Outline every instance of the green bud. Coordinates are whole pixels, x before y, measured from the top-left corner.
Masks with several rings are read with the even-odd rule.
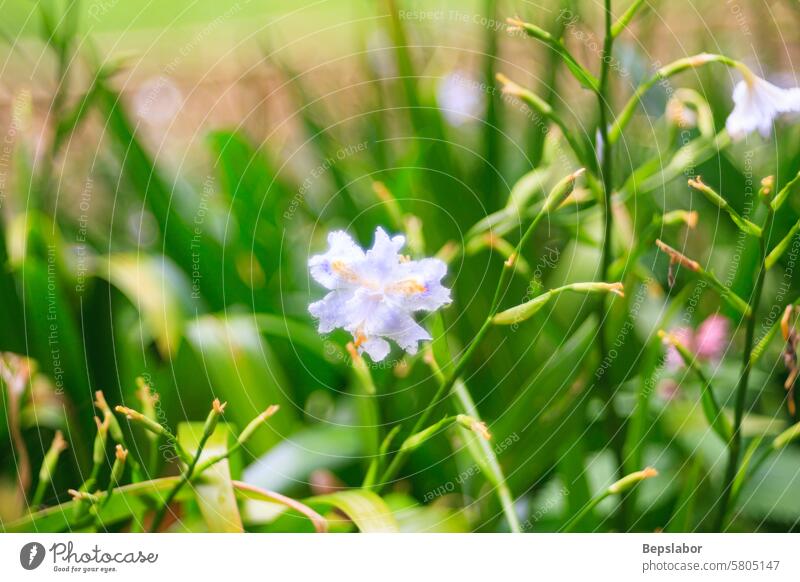
[[[565,291],[592,293],[611,293],[624,297],[624,286],[620,283],[590,282],[581,282],[567,285],[545,292],[529,301],[506,310],[494,316],[492,322],[497,325],[512,325],[528,319],[540,310],[555,296]]]
[[[548,213],[558,208],[571,193],[574,189],[575,183],[578,177],[585,173],[585,168],[581,168],[559,181],[553,188],[545,199],[541,212]]]
[[[109,417],[105,417],[102,423],[99,418],[95,416],[94,419],[97,426],[97,432],[94,443],[93,452],[93,461],[95,465],[101,464],[105,461],[106,455],[106,448],[108,431],[110,422]]]
[[[698,214],[696,211],[678,210],[671,211],[664,214],[661,219],[662,224],[671,226],[676,225],[685,224],[687,227],[692,229],[696,227],[698,220]]]
[[[250,438],[257,428],[263,424],[268,419],[276,413],[280,409],[279,405],[272,405],[250,422],[240,434],[237,440],[239,445],[243,445]]]
[[[620,494],[630,489],[643,480],[657,476],[658,472],[653,467],[648,467],[643,470],[632,473],[626,476],[609,486],[607,491],[609,495]]]
[[[121,427],[118,421],[114,416],[106,400],[105,400],[103,392],[99,390],[95,392],[95,405],[103,414],[105,418],[109,418],[109,431],[115,442],[124,442],[124,437]]]
[[[403,443],[401,447],[403,450],[410,451],[417,448],[441,430],[441,423],[437,423],[408,437]]]
[[[123,414],[127,417],[129,421],[137,423],[150,432],[158,436],[169,436],[168,431],[159,423],[147,417],[140,412],[124,406],[116,406],[115,408],[116,412]]]
[[[50,482],[55,471],[56,466],[61,453],[68,447],[61,431],[56,431],[54,438],[49,449],[45,455],[39,473],[39,481],[45,484]]]
[[[697,191],[702,193],[710,202],[726,212],[739,229],[748,234],[758,237],[762,236],[762,229],[752,222],[738,214],[721,195],[703,182],[699,175],[696,178],[688,180],[688,185]]]
[[[771,203],[773,210],[777,211],[781,207],[788,197],[794,187],[800,180],[800,173],[799,173],[787,183],[781,189],[772,200]]]
[[[533,316],[547,304],[553,295],[553,291],[547,291],[529,301],[506,310],[494,316],[492,322],[496,325],[512,325],[526,320]]]
[[[115,461],[112,467],[110,482],[112,486],[119,483],[123,475],[125,465],[128,454],[128,451],[118,444],[115,451]]]
[[[228,403],[221,403],[219,399],[214,399],[211,410],[208,415],[204,427],[203,434],[203,438],[207,439],[215,430],[227,404]]]
[[[776,450],[783,448],[791,442],[800,437],[800,421],[784,431],[775,438],[772,444],[772,448]]]

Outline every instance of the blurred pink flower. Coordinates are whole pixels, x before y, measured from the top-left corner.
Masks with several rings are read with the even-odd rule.
[[[716,314],[705,319],[696,330],[686,327],[679,327],[671,332],[676,339],[699,359],[709,361],[720,361],[728,345],[730,337],[729,321],[723,316]],[[684,361],[674,346],[670,345],[667,350],[666,365],[668,369],[676,370],[684,366]]]

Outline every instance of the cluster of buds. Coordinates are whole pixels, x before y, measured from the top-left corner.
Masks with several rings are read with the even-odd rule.
[[[785,310],[781,322],[781,330],[785,345],[783,353],[784,363],[789,373],[783,387],[787,390],[787,404],[790,415],[795,416],[796,412],[796,406],[794,400],[794,386],[800,369],[798,369],[797,352],[798,343],[800,339],[794,325],[792,319],[797,317],[800,312],[800,308],[790,305]]]

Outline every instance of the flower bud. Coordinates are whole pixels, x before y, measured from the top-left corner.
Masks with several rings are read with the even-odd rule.
[[[272,405],[250,422],[240,434],[237,440],[240,445],[245,444],[259,426],[276,413],[280,409],[279,405]]]
[[[585,168],[580,168],[557,183],[550,192],[545,199],[542,211],[546,213],[556,209],[572,192],[574,188],[576,180],[585,173]]]
[[[124,438],[121,427],[118,421],[114,416],[106,400],[102,391],[99,390],[95,392],[95,406],[103,413],[104,417],[109,419],[109,431],[115,442],[122,442]]]
[[[791,442],[800,437],[800,421],[782,432],[773,441],[772,448],[777,450],[783,448]]]
[[[93,450],[93,462],[98,465],[104,462],[106,457],[105,452],[107,442],[107,438],[110,422],[108,417],[105,417],[102,422],[96,415],[94,419],[97,426],[97,434],[95,438]]]
[[[217,426],[220,418],[224,412],[227,403],[221,403],[220,400],[215,398],[212,404],[212,408],[207,417],[203,431],[203,438],[206,439],[213,433]]]
[[[657,476],[658,472],[653,467],[648,467],[642,470],[632,473],[613,483],[608,489],[608,494],[617,494],[624,493],[643,480]]]
[[[45,455],[39,473],[39,480],[44,483],[49,483],[52,479],[60,454],[68,447],[61,431],[56,431],[54,438],[49,449]]]
[[[140,412],[124,406],[116,406],[115,408],[116,412],[123,414],[131,421],[141,425],[144,428],[150,432],[158,436],[168,436],[168,433],[162,425],[146,416]]]
[[[117,444],[115,451],[115,461],[112,468],[110,479],[111,484],[118,484],[122,478],[126,461],[128,455],[128,451],[122,447],[122,445]]]
[[[530,318],[540,310],[555,296],[565,291],[593,293],[612,293],[619,296],[624,297],[624,286],[620,283],[586,282],[584,283],[574,283],[547,291],[526,302],[499,313],[493,317],[492,322],[497,325],[514,325]]]
[[[457,415],[456,420],[459,424],[475,433],[486,440],[491,440],[491,435],[486,424],[485,423],[467,415],[459,414],[461,415]]]

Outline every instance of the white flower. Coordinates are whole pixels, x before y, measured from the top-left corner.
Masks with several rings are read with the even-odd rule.
[[[373,248],[365,252],[343,231],[331,232],[328,237],[329,249],[325,254],[314,256],[308,261],[311,277],[330,291],[323,299],[309,305],[309,312],[319,320],[319,333],[326,333],[340,327],[353,334],[355,346],[369,355],[373,361],[381,361],[389,354],[390,346],[386,340],[391,339],[410,354],[416,353],[419,341],[432,339],[427,331],[414,320],[412,314],[419,311],[433,311],[451,302],[450,290],[441,285],[441,280],[448,270],[444,262],[431,258],[414,261],[398,253],[405,244],[405,236],[389,237],[381,227],[376,230]]]
[[[800,111],[800,88],[782,89],[748,71],[744,72],[744,79],[735,86],[733,94],[734,108],[726,122],[728,132],[734,140],[740,140],[747,134],[757,130],[765,138],[770,135],[774,119],[784,113]]]
[[[475,121],[485,108],[484,96],[480,89],[480,83],[464,74],[458,72],[449,74],[440,81],[437,90],[437,101],[444,117],[449,124],[457,127],[469,122]]]

